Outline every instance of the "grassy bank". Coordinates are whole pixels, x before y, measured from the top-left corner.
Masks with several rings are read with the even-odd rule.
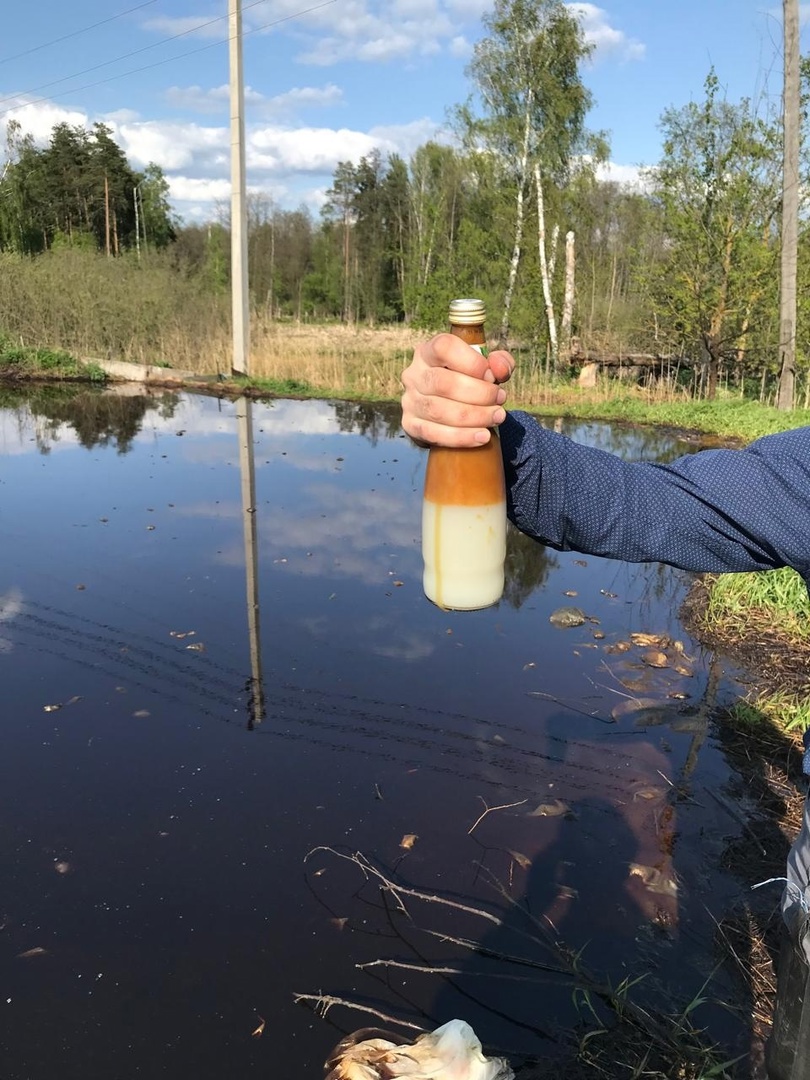
[[[10,382],[34,380],[88,381],[102,384],[108,377],[96,362],[84,362],[65,351],[46,348],[28,347],[12,344],[0,336],[0,381]]]
[[[692,611],[692,628],[708,644],[719,649],[739,663],[750,681],[747,699],[734,707],[735,718],[744,725],[759,723],[763,716],[781,728],[799,734],[810,726],[810,603],[806,586],[794,570],[782,569],[768,572],[707,576],[695,586],[687,609]]]

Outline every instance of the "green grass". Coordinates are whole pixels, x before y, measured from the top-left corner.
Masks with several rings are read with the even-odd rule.
[[[749,654],[760,653],[757,668],[753,673],[757,679],[757,688],[750,693],[748,700],[740,703],[734,709],[735,718],[744,725],[753,725],[762,714],[786,730],[803,731],[810,726],[810,599],[802,578],[793,570],[786,568],[767,572],[722,575],[708,579],[708,597],[702,621],[703,627],[714,639],[727,642]]]
[[[716,436],[721,439],[730,439],[748,442],[765,435],[810,425],[810,409],[797,409],[787,412],[752,401],[742,401],[738,398],[719,398],[713,401],[674,401],[646,402],[629,394],[612,396],[600,401],[561,393],[558,399],[554,394],[548,403],[523,405],[510,400],[507,408],[523,408],[535,415],[567,416],[574,418],[663,426],[699,432]]]
[[[13,379],[28,378],[86,380],[93,382],[105,382],[108,376],[99,365],[93,362],[83,362],[65,351],[14,345],[0,338],[0,377],[4,376]]]

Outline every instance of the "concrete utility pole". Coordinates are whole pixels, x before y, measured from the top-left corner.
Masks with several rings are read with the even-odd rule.
[[[235,373],[247,375],[249,371],[249,345],[250,341],[248,271],[244,89],[242,54],[242,0],[229,0],[229,31],[231,130],[231,269],[233,344],[232,368]]]
[[[783,176],[781,248],[779,355],[780,366],[777,400],[777,407],[782,410],[792,410],[794,403],[797,303],[797,264],[798,228],[800,125],[800,56],[799,33],[799,0],[783,0],[784,42],[783,143]]]

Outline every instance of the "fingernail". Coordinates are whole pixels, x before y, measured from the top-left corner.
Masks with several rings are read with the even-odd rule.
[[[480,430],[475,432],[474,437],[475,442],[481,444],[487,443],[490,439],[490,433],[486,430]]]
[[[500,424],[505,420],[506,414],[504,408],[496,408],[493,413],[493,422],[496,426]]]
[[[505,403],[507,395],[505,390],[501,388],[497,391],[496,401],[499,406]]]

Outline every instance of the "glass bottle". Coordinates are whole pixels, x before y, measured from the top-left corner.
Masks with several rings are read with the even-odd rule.
[[[431,447],[428,455],[423,502],[422,539],[424,569],[423,586],[426,596],[442,609],[473,610],[497,603],[503,593],[506,544],[506,502],[504,472],[497,429],[492,429],[490,441],[483,446],[468,448]],[[474,299],[461,299],[451,302],[449,314],[450,331],[486,356],[484,324],[486,315],[484,302]]]

